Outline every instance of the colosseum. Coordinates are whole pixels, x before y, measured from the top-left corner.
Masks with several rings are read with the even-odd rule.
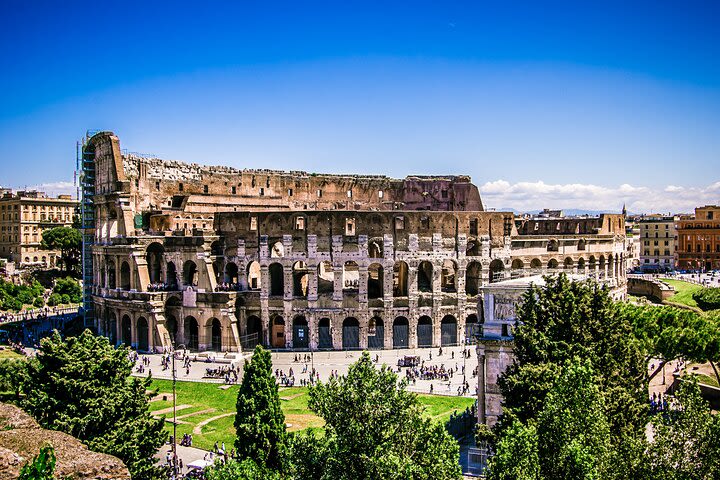
[[[339,175],[201,166],[124,152],[113,132],[100,132],[86,138],[81,146],[85,213],[85,285],[95,329],[115,343],[129,344],[141,351],[165,350],[179,343],[197,351],[238,352],[258,344],[280,349],[387,349],[459,344],[474,335],[485,321],[484,290],[526,277],[559,271],[595,277],[611,284],[622,296],[625,283],[624,216],[614,214],[577,218],[518,218],[511,212],[484,211],[479,191],[468,176],[409,176],[402,180],[379,176]],[[509,324],[498,330],[499,337],[511,336]]]

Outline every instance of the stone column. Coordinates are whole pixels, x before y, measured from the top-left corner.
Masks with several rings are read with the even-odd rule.
[[[418,316],[412,316],[408,320],[409,325],[408,326],[409,331],[408,332],[408,346],[413,349],[418,347],[417,329],[418,321]]]
[[[362,305],[362,303],[367,304],[368,300],[368,276],[369,278],[368,270],[368,266],[364,265],[358,265],[359,273],[359,279],[358,300]]]

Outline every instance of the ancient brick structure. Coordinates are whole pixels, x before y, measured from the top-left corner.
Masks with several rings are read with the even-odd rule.
[[[122,153],[117,137],[108,131],[94,135],[87,144],[95,159],[93,203],[96,211],[92,290],[97,329],[116,342],[126,342],[141,350],[169,348],[174,341],[198,350],[237,351],[258,342],[277,348],[398,348],[461,343],[475,331],[483,316],[477,313],[481,286],[511,277],[558,270],[586,273],[624,284],[624,216],[607,214],[597,218],[546,220],[548,227],[516,220],[511,212],[484,212],[478,190],[467,176],[428,177],[412,176],[400,181],[382,176],[330,175],[197,166]]]

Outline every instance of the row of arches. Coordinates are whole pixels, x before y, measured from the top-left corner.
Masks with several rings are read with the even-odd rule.
[[[367,349],[385,349],[385,338],[388,334],[392,340],[392,348],[410,348],[411,323],[406,316],[397,316],[385,329],[385,321],[377,315],[369,320],[367,330]],[[346,317],[341,324],[341,349],[360,349],[361,324],[356,317]],[[290,347],[296,349],[309,349],[311,333],[307,318],[300,314],[293,319],[289,329],[292,333],[292,341]],[[457,345],[465,340],[458,337],[458,321],[454,315],[445,315],[440,322],[440,346]],[[419,316],[414,328],[418,347],[431,347],[434,343],[434,326],[431,316]],[[288,346],[285,338],[286,320],[279,315],[273,318],[270,325],[270,348],[284,348]],[[317,321],[317,349],[334,349],[331,331],[331,319],[324,317]],[[246,333],[259,339],[263,336],[260,318],[253,315],[246,319]],[[478,329],[478,315],[472,314],[465,319],[465,328],[466,336],[475,334]]]

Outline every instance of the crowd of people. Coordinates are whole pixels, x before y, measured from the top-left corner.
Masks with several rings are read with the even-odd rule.
[[[240,289],[240,284],[238,283],[221,282],[216,286],[215,291],[221,292],[224,291],[239,291]]]
[[[227,365],[223,365],[215,368],[206,368],[205,378],[223,378],[226,385],[227,384],[233,384],[237,383],[239,376],[238,368],[237,370],[234,365],[225,366]]]
[[[151,292],[178,291],[177,285],[173,284],[157,283],[150,283],[148,286],[148,291]]]

